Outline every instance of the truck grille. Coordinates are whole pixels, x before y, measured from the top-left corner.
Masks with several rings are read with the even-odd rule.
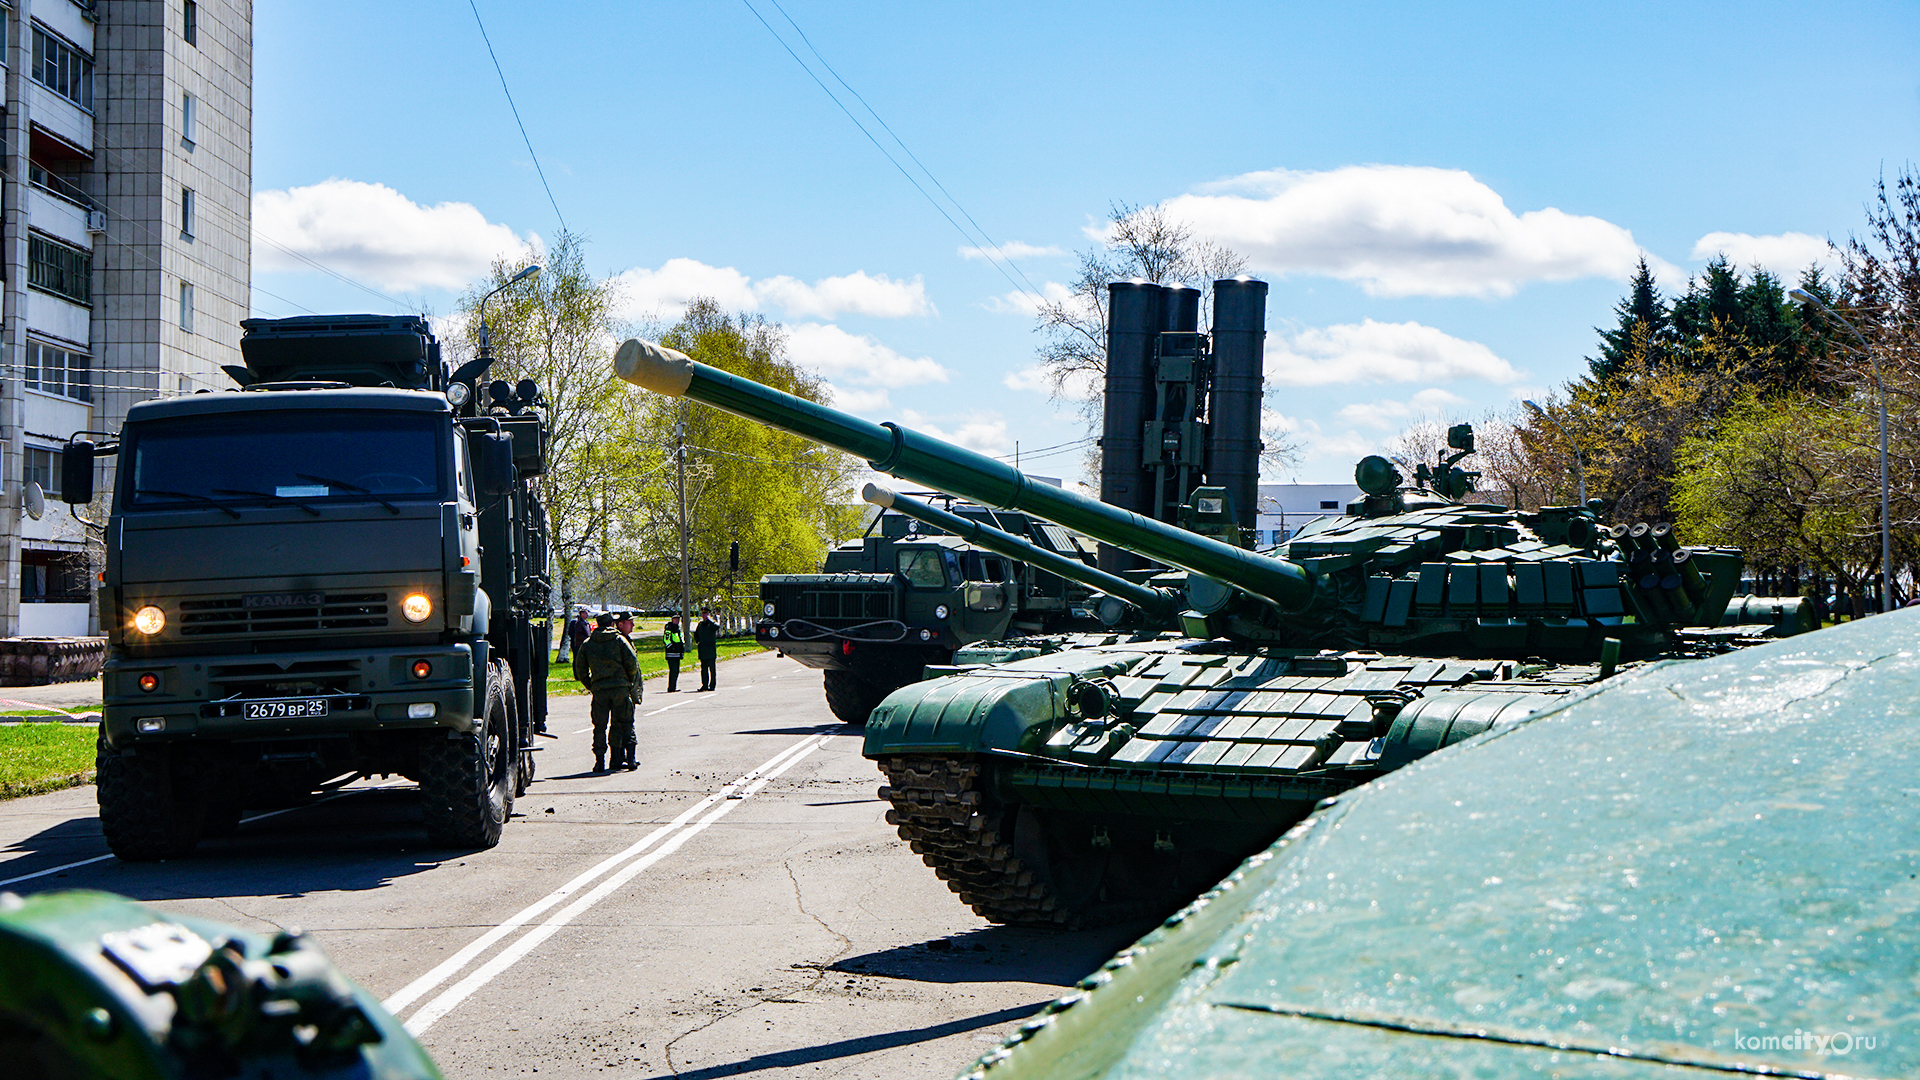
[[[889,588],[878,590],[838,590],[812,585],[767,583],[762,586],[763,600],[775,604],[775,619],[801,618],[828,626],[896,618],[893,608],[893,591]]]
[[[332,658],[321,660],[297,661],[285,664],[269,662],[214,665],[209,668],[209,697],[217,699],[265,698],[320,694],[355,694],[365,689],[361,679],[362,663],[356,658]]]
[[[388,597],[385,592],[328,594],[320,596],[321,603],[292,606],[248,607],[243,597],[182,601],[179,633],[183,636],[246,636],[276,633],[311,633],[321,631],[386,627],[389,623]]]

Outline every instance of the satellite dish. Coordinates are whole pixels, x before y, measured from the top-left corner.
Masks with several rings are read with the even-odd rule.
[[[23,501],[25,512],[30,519],[37,521],[43,517],[45,510],[45,498],[43,490],[37,482],[30,481],[25,484],[23,492]]]

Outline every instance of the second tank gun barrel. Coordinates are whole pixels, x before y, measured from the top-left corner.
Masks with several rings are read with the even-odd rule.
[[[669,396],[686,397],[853,454],[879,471],[993,507],[1023,511],[1164,563],[1203,575],[1284,609],[1299,610],[1312,604],[1315,577],[1296,563],[1260,555],[1031,479],[1005,463],[891,423],[873,423],[700,363],[679,352],[637,339],[629,339],[616,351],[615,373],[626,382]]]
[[[1078,559],[1047,550],[1014,535],[895,492],[880,485],[868,483],[861,493],[866,502],[889,509],[946,531],[984,548],[1091,587],[1133,605],[1154,619],[1167,619],[1177,614],[1177,596],[1166,590],[1137,584],[1095,568]]]

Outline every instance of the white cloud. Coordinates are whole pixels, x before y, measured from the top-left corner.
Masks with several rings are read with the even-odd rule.
[[[252,206],[255,268],[262,271],[310,271],[312,266],[287,253],[287,248],[348,276],[364,278],[383,288],[401,290],[428,288],[461,289],[484,276],[495,259],[519,253],[533,237],[521,238],[509,226],[489,222],[475,206],[455,201],[424,207],[386,185],[334,178],[310,186],[256,192]]]
[[[787,328],[789,353],[796,364],[820,372],[845,393],[842,383],[849,382],[881,387],[894,387],[947,382],[951,376],[949,370],[929,357],[910,358],[864,335],[857,335],[831,324],[806,323]]]
[[[1242,175],[1166,201],[1168,214],[1248,257],[1254,269],[1277,274],[1317,274],[1358,282],[1369,294],[1387,296],[1507,296],[1524,283],[1595,276],[1625,279],[1643,253],[1628,230],[1599,218],[1575,215],[1552,208],[1513,213],[1498,193],[1465,171],[1416,166],[1352,165],[1324,172],[1268,171]]]
[[[789,276],[780,276],[754,283],[753,292],[762,299],[784,309],[788,316],[830,318],[843,312],[893,318],[924,315],[933,311],[921,277],[917,275],[910,281],[890,279],[886,274],[869,275],[862,270],[852,274],[821,279],[810,285]]]
[[[1007,421],[995,412],[974,413],[962,418],[957,424],[936,424],[920,414],[908,409],[901,416],[905,425],[919,432],[988,456],[1005,457],[1012,455],[1014,442],[1007,429]]]
[[[1350,424],[1384,430],[1401,428],[1412,419],[1443,415],[1470,403],[1464,398],[1440,388],[1429,388],[1419,391],[1407,400],[1379,400],[1369,403],[1354,403],[1341,408],[1336,415]]]
[[[1503,384],[1520,381],[1525,376],[1483,344],[1455,338],[1439,330],[1419,323],[1383,323],[1368,319],[1360,324],[1342,324],[1302,330],[1287,337],[1269,336],[1264,357],[1267,385],[1315,386],[1354,382],[1439,382],[1475,378]]]
[[[1066,253],[1063,249],[1056,246],[1037,246],[1018,241],[1010,241],[995,247],[983,247],[963,246],[958,249],[958,253],[962,258],[970,260],[983,260],[992,257],[1007,259],[1050,257],[1063,257]]]
[[[1030,317],[1038,314],[1042,301],[1057,304],[1074,300],[1077,295],[1067,286],[1058,282],[1048,281],[1041,284],[1039,296],[1025,290],[1016,290],[990,298],[984,304],[987,310],[999,313],[1011,312]]]
[[[619,273],[615,279],[624,302],[622,316],[631,319],[644,318],[677,319],[691,300],[697,297],[711,297],[724,308],[732,310],[755,310],[758,300],[746,275],[731,267],[718,268],[684,257],[670,259],[657,270],[634,268]]]
[[[1692,247],[1691,258],[1705,261],[1723,253],[1734,266],[1744,269],[1760,266],[1790,284],[1796,281],[1800,272],[1810,265],[1818,265],[1827,272],[1838,264],[1826,239],[1809,234],[1796,232],[1759,236],[1721,231],[1706,234]]]
[[[702,296],[714,298],[724,309],[755,312],[765,305],[781,309],[788,317],[831,318],[843,312],[884,318],[934,314],[922,277],[898,281],[885,274],[870,275],[863,271],[820,279],[810,284],[790,276],[782,275],[756,281],[734,267],[715,267],[690,258],[675,257],[656,269],[632,268],[616,276],[626,299],[621,314],[627,318],[677,319],[691,300]]]

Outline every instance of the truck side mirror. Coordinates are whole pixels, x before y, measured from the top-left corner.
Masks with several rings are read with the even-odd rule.
[[[91,503],[94,496],[94,478],[95,444],[85,439],[66,443],[62,451],[61,472],[61,498],[69,504],[80,505]]]
[[[482,494],[489,497],[503,495],[514,489],[518,478],[513,456],[512,433],[481,433],[472,442],[476,480]]]

